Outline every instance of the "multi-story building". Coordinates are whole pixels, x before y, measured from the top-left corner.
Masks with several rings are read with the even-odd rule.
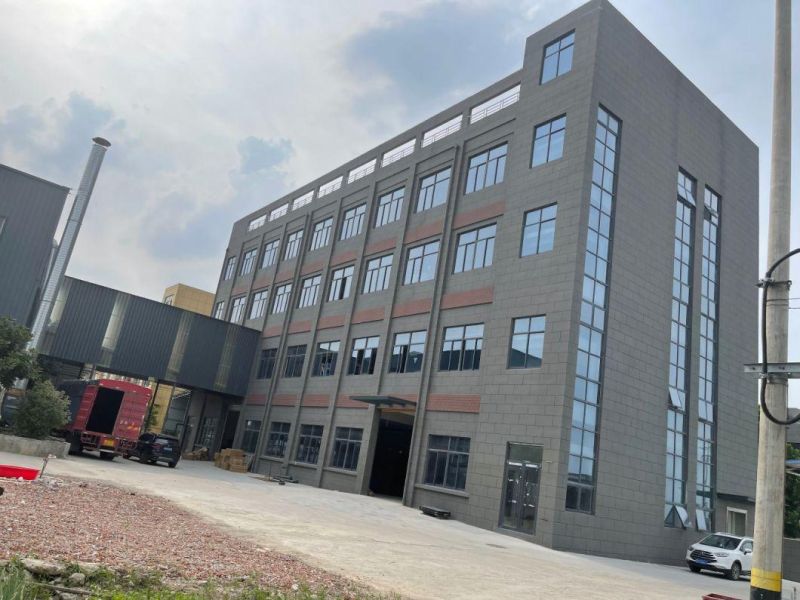
[[[687,544],[713,529],[752,530],[757,426],[754,382],[743,375],[742,365],[756,358],[758,197],[757,146],[606,0],[594,0],[527,38],[522,69],[234,224],[216,295],[214,316],[263,331],[234,443],[254,455],[253,470],[291,475],[305,484],[345,491],[399,496],[406,505],[434,505],[471,524],[504,531],[556,548],[645,560],[680,561]]]
[[[210,317],[214,304],[215,297],[213,293],[181,283],[177,283],[166,288],[163,294],[162,301],[166,304],[201,314]]]

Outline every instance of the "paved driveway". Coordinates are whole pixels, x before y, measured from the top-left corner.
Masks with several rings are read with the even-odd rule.
[[[452,521],[436,520],[392,501],[289,484],[282,486],[245,475],[220,470],[207,463],[182,461],[176,470],[117,459],[111,464],[89,456],[50,461],[49,474],[99,479],[164,496],[265,547],[296,555],[308,562],[361,581],[385,592],[393,591],[415,599],[615,599],[700,599],[704,593],[715,592],[743,599],[750,597],[748,582],[730,582],[717,575],[691,574],[688,569],[593,557],[555,551],[510,537]],[[34,466],[42,463],[38,459],[0,453],[0,463]],[[792,600],[792,584],[786,583],[784,597]]]

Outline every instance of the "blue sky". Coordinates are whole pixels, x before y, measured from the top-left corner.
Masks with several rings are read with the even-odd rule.
[[[112,143],[68,273],[159,300],[164,287],[178,281],[214,290],[232,222],[521,66],[525,37],[582,3],[569,0],[406,0],[398,3],[379,0],[268,2],[195,0],[37,1],[0,0],[0,56],[9,57],[0,68],[0,162],[76,187],[92,136],[103,135]],[[618,0],[615,5],[760,146],[762,230],[766,234],[771,100],[772,2],[745,0]],[[794,281],[800,281],[800,263],[793,268]],[[800,210],[795,210],[794,231],[800,222]]]

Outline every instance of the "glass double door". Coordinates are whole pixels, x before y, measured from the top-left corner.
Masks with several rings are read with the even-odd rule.
[[[542,458],[542,447],[529,444],[509,443],[505,468],[505,478],[504,495],[501,510],[500,526],[526,534],[533,534],[535,530]]]

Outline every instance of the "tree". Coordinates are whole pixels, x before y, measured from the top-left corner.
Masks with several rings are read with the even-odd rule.
[[[57,429],[65,425],[69,418],[69,402],[67,397],[63,392],[57,391],[50,381],[45,380],[34,383],[32,388],[27,390],[25,400],[20,406],[15,416],[13,428],[16,434],[25,437],[40,439],[44,438],[50,434],[52,430]]]
[[[787,474],[786,479],[784,514],[784,536],[790,538],[800,538],[800,477]],[[786,455],[787,459],[800,459],[800,451],[788,443]]]
[[[25,348],[31,337],[29,330],[8,317],[0,317],[0,387],[7,388],[11,387],[16,380],[32,378],[38,374],[38,369],[35,352]]]

